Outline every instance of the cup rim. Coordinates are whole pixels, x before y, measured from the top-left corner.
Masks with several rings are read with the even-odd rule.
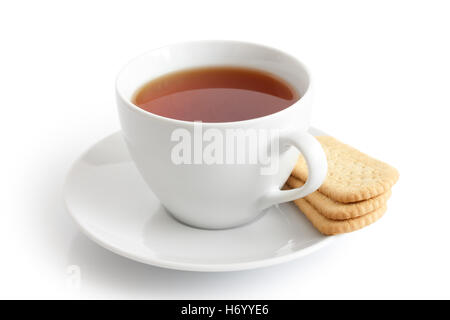
[[[229,40],[199,40],[197,41],[187,41],[177,42],[161,46],[147,51],[129,60],[120,70],[115,79],[115,90],[117,95],[125,104],[129,110],[139,113],[147,117],[173,124],[186,125],[194,125],[197,121],[191,121],[175,119],[162,116],[142,109],[131,102],[131,99],[126,98],[119,86],[119,80],[129,65],[140,58],[149,54],[149,53],[178,45],[189,44],[204,44],[223,43],[241,45],[249,45],[263,49],[267,49],[292,59],[298,63],[304,69],[309,81],[305,93],[294,103],[285,109],[260,117],[245,120],[222,122],[202,122],[202,125],[206,126],[223,127],[235,124],[241,124],[243,125],[250,124],[267,119],[271,117],[280,116],[290,111],[295,107],[298,107],[308,94],[308,97],[310,95],[312,80],[311,73],[304,63],[294,56],[283,51],[269,46],[253,42]]]

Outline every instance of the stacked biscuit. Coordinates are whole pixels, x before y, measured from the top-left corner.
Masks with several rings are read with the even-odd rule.
[[[319,190],[303,198],[294,201],[295,203],[316,228],[322,233],[328,235],[350,232],[360,229],[378,220],[386,210],[386,203],[391,195],[391,188],[398,179],[399,175],[396,169],[387,164],[372,158],[345,144],[329,136],[316,137],[320,142],[326,154],[328,162],[328,175]],[[307,179],[307,166],[304,158],[300,157],[286,184],[289,188],[301,187]]]

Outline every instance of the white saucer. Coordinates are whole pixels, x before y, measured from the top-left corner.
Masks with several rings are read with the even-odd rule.
[[[267,209],[265,214],[255,222],[242,227],[225,230],[203,230],[190,227],[180,223],[169,215],[139,175],[129,156],[120,131],[100,141],[88,150],[73,166],[68,175],[65,190],[65,199],[69,212],[85,234],[100,245],[118,254],[143,263],[166,268],[195,271],[232,271],[257,268],[277,264],[304,256],[320,248],[333,239],[322,235],[314,228],[292,203],[284,204]],[[312,129],[313,134],[321,131]]]

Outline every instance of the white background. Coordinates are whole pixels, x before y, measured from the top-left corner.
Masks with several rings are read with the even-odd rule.
[[[0,137],[1,141],[0,192],[0,298],[332,298],[450,298],[450,230],[449,186],[450,30],[450,6],[444,1],[222,1],[2,1],[0,5]],[[72,162],[89,146],[119,129],[113,88],[116,73],[129,59],[145,51],[166,44],[193,39],[231,39],[255,42],[276,47],[296,56],[309,66],[315,79],[315,105],[313,125],[399,169],[401,177],[394,189],[385,217],[371,227],[342,237],[326,248],[300,260],[260,270],[231,273],[207,274],[165,270],[133,262],[102,249],[80,233],[64,208],[62,193],[64,178]],[[67,267],[74,264],[82,268],[81,290],[67,289]]]

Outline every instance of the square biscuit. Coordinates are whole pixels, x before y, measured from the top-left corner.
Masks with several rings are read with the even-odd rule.
[[[316,137],[321,144],[326,154],[328,162],[328,171],[326,179],[319,189],[320,192],[335,201],[344,203],[355,202],[373,198],[385,193],[395,184],[399,177],[398,171],[390,165],[369,156],[352,147],[345,144],[330,136],[320,136]],[[308,175],[306,161],[301,155],[291,175],[302,181],[306,181]]]
[[[336,220],[344,220],[358,217],[366,214],[384,206],[391,195],[391,191],[389,189],[388,191],[370,199],[351,203],[344,203],[338,202],[326,196],[318,191],[312,193],[304,198],[316,209],[324,216],[329,219]],[[304,182],[292,176],[290,176],[286,183],[290,188],[297,188],[303,186]]]
[[[386,205],[366,214],[355,218],[344,220],[331,220],[321,214],[306,200],[302,198],[294,201],[297,206],[318,231],[325,235],[333,235],[355,231],[365,227],[373,223],[383,216],[386,210]]]

